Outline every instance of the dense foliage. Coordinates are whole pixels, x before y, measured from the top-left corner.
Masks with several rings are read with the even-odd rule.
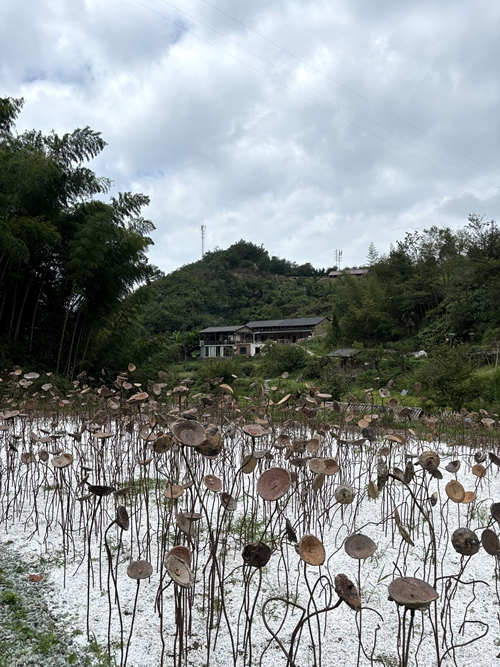
[[[105,323],[110,327],[110,322],[119,310],[125,297],[139,285],[155,276],[155,269],[148,264],[145,251],[152,242],[148,235],[155,227],[141,216],[141,208],[148,204],[148,198],[140,194],[121,193],[106,203],[94,197],[107,193],[111,185],[108,179],[98,177],[84,164],[101,152],[105,144],[99,133],[87,127],[59,136],[53,132],[46,136],[37,130],[15,133],[15,121],[24,101],[18,99],[0,98],[0,354],[4,362],[28,362],[70,374],[76,369],[102,359],[96,346]]]
[[[276,319],[300,316],[326,314],[330,307],[327,301],[318,306],[318,297],[322,294],[318,278],[325,275],[325,270],[316,270],[309,264],[299,266],[291,262],[270,256],[266,250],[251,243],[240,241],[226,250],[207,252],[202,260],[183,267],[156,282],[157,297],[146,309],[145,326],[152,333],[183,331],[221,325],[242,324],[254,319]]]
[[[208,326],[242,324],[250,320],[324,315],[332,318],[331,345],[351,345],[356,341],[369,346],[393,344],[398,341],[406,341],[415,349],[443,343],[451,332],[455,341],[476,341],[500,338],[500,232],[493,222],[472,214],[467,226],[461,230],[433,227],[420,233],[409,233],[381,258],[371,246],[369,272],[360,280],[347,274],[336,280],[329,280],[323,271],[316,270],[309,264],[301,266],[270,256],[263,248],[241,241],[229,248],[208,253],[201,261],[185,266],[156,282],[157,297],[146,307],[144,323],[151,335],[163,332],[187,331]]]

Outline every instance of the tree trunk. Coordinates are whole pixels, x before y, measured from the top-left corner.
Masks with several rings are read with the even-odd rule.
[[[42,291],[44,283],[45,278],[45,274],[43,274],[41,282],[40,287],[34,308],[33,313],[31,328],[30,339],[30,344],[29,349],[31,353],[32,347],[34,331],[34,327],[36,318],[36,314]]]
[[[20,309],[19,315],[18,315],[16,327],[14,335],[14,341],[18,338],[22,317],[27,297],[31,287],[33,280],[34,275],[32,272],[28,281],[23,299]]]
[[[56,375],[58,375],[59,371],[61,357],[64,338],[68,319],[75,287],[75,281],[72,287],[71,292],[66,310],[60,341],[56,366]]]

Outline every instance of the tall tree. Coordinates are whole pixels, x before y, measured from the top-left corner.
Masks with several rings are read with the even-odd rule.
[[[24,100],[3,97],[0,101],[0,350],[4,358],[14,362],[37,361],[69,373],[77,366],[92,359],[93,342],[102,323],[133,289],[156,275],[156,269],[148,264],[146,253],[153,240],[148,236],[155,227],[141,216],[141,209],[150,202],[145,195],[124,193],[106,203],[94,197],[109,192],[110,180],[98,176],[85,164],[100,153],[106,145],[100,134],[87,127],[60,136],[53,132],[47,135],[35,130],[19,134],[15,132],[15,122]]]

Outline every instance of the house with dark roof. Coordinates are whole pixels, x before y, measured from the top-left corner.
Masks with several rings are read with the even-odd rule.
[[[313,317],[278,320],[253,321],[243,325],[220,327],[209,327],[200,331],[201,358],[230,356],[234,354],[253,356],[259,353],[263,344],[269,339],[282,344],[293,344],[300,340],[325,333],[330,320],[325,317]]]
[[[368,268],[361,268],[359,269],[354,269],[334,270],[330,271],[327,278],[333,279],[337,279],[345,275],[349,275],[355,278],[359,279],[368,273]]]

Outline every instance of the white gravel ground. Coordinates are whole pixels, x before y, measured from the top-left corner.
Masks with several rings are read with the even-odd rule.
[[[298,481],[277,504],[258,499],[254,483],[265,468],[281,465],[291,468],[276,449],[273,462],[262,459],[252,475],[238,475],[238,510],[232,515],[221,510],[218,495],[202,490],[207,516],[192,486],[175,504],[156,500],[154,491],[150,493],[148,514],[144,494],[119,499],[128,507],[132,529],[124,535],[117,571],[125,640],[129,635],[137,584],[125,574],[129,560],[146,559],[153,564],[153,576],[141,582],[127,665],[131,667],[159,667],[162,649],[157,600],[159,590],[168,584],[158,537],[165,535],[168,548],[174,545],[174,526],[164,526],[177,508],[201,511],[194,569],[196,581],[194,590],[176,589],[171,583],[162,593],[163,615],[164,665],[173,665],[174,652],[180,665],[228,667],[237,664],[286,665],[286,656],[264,626],[261,615],[262,604],[270,597],[284,597],[312,611],[335,605],[337,597],[331,586],[336,574],[344,573],[353,581],[358,582],[358,563],[346,554],[342,542],[357,530],[375,540],[378,551],[360,564],[362,614],[357,614],[343,603],[303,628],[295,665],[397,665],[401,616],[395,603],[388,600],[387,587],[396,576],[417,576],[433,584],[434,570],[426,551],[429,546],[429,528],[403,484],[392,480],[374,501],[366,493],[368,481],[376,478],[376,454],[353,447],[337,450],[337,442],[327,438],[318,455],[337,455],[341,468],[336,476],[327,477],[323,489],[316,494],[309,485],[314,477],[307,468],[299,470]],[[470,667],[497,665],[500,650],[499,605],[496,583],[496,559],[482,549],[470,558],[463,558],[452,548],[450,536],[458,526],[469,526],[479,537],[488,524],[498,533],[488,507],[500,497],[499,469],[490,464],[484,481],[471,474],[474,452],[434,446],[441,452],[443,480],[439,482],[417,467],[415,489],[435,528],[438,553],[437,613],[416,611],[409,664],[425,667],[438,664],[429,613],[437,617],[440,653],[453,644],[462,645],[488,631],[484,638],[450,652],[442,664]],[[54,586],[50,604],[66,617],[69,631],[83,631],[78,641],[86,641],[88,567],[84,527],[97,503],[95,499],[66,504],[71,494],[82,495],[86,489],[77,486],[77,454],[89,459],[85,437],[77,452],[70,438],[64,443],[75,454],[74,473],[65,475],[72,493],[53,491],[54,472],[50,462],[42,471],[40,462],[18,467],[9,484],[5,449],[2,461],[2,488],[3,518],[0,541],[9,543],[30,563],[35,573],[48,566],[47,574]],[[107,561],[100,530],[93,530],[91,543],[92,565],[89,618],[91,635],[106,646],[108,633]],[[209,658],[207,643],[207,614],[209,571],[203,572],[209,556],[208,515],[213,529],[218,519],[223,529],[216,553],[222,571],[225,614],[215,619]],[[271,524],[263,539],[273,545],[273,555],[265,569],[242,568],[240,534],[254,519]],[[305,566],[284,534],[285,515],[294,523],[299,539],[308,532],[323,539],[327,559],[322,567]],[[457,458],[463,463],[456,477],[466,489],[478,492],[475,503],[457,505],[448,500],[443,488],[454,476],[443,468],[448,461]],[[198,481],[209,471],[220,476],[228,490],[235,476],[234,469],[205,459],[195,475]],[[189,628],[184,638],[186,649],[179,659],[179,637],[176,646],[175,593]],[[357,491],[355,503],[343,507],[334,502],[333,491],[339,483],[350,483]],[[278,634],[286,648],[301,614],[289,607],[287,617]],[[111,643],[119,664],[120,626],[112,592]],[[96,509],[105,526],[114,518],[117,500],[111,495]],[[268,624],[277,629],[285,615],[285,602],[267,605]],[[177,460],[171,453],[163,455],[160,478],[175,481]],[[392,515],[397,506],[403,523],[407,527],[416,546],[407,545],[399,534]],[[404,450],[394,448],[388,466],[404,468]],[[250,444],[227,443],[234,449],[234,460],[239,462]],[[406,450],[417,454],[429,447],[427,443],[408,443]],[[133,473],[153,476],[153,463],[145,467],[135,465]],[[116,545],[120,531],[114,526],[110,531],[110,544]],[[433,509],[428,498],[436,490],[440,498]],[[251,625],[245,611],[255,604]],[[359,654],[358,632],[361,625],[362,650]],[[113,446],[105,444],[110,463]],[[418,492],[422,478],[429,488]],[[182,483],[185,472],[182,468],[176,474]],[[216,612],[220,606],[220,590],[215,603]],[[311,589],[322,578],[311,597]],[[378,451],[382,441],[371,448]],[[262,574],[260,590],[256,586]]]

